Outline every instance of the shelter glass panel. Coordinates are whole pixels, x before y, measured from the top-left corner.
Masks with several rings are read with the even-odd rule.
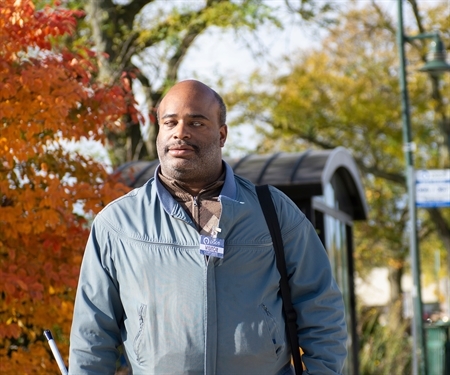
[[[326,213],[323,216],[324,222],[325,244],[336,281],[342,293],[345,307],[347,324],[349,331],[349,337],[351,337],[350,327],[352,327],[352,320],[350,294],[350,285],[348,263],[348,248],[347,227],[346,223]],[[337,199],[333,185],[330,183],[325,186],[323,200],[328,207],[339,210],[339,203]],[[348,340],[348,350],[349,356],[344,369],[344,374],[352,374],[351,366],[353,362],[351,357],[353,352],[352,347],[352,340]]]

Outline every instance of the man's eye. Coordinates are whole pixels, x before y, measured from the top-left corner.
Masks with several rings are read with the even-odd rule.
[[[195,121],[193,123],[192,121],[192,125],[195,127],[198,127],[203,125],[201,122]]]
[[[174,121],[165,121],[164,124],[165,126],[169,126],[169,127],[177,125],[176,124],[176,122]]]

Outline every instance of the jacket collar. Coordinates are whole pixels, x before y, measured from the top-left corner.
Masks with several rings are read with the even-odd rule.
[[[174,215],[178,208],[178,204],[167,189],[163,185],[158,178],[158,174],[160,170],[161,166],[159,164],[154,173],[154,182],[155,180],[157,194],[163,206],[165,211],[170,215]],[[225,161],[222,161],[223,165],[225,168],[225,181],[220,194],[222,196],[224,196],[234,200],[236,199],[236,183],[233,170]]]

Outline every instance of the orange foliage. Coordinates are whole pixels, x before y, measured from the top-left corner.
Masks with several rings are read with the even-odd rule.
[[[62,140],[79,140],[85,137],[105,143],[104,129],[119,130],[122,116],[130,112],[131,94],[126,86],[105,87],[93,82],[95,66],[86,51],[67,51],[62,47],[61,38],[74,31],[79,13],[55,7],[36,10],[31,0],[2,0],[0,13],[0,128],[0,374],[55,374],[59,373],[43,335],[43,329],[51,329],[67,364],[68,340],[79,268],[88,233],[88,219],[114,198],[124,193],[127,188],[111,179],[103,166],[86,156],[65,150]],[[74,213],[75,204],[83,207],[82,215]]]

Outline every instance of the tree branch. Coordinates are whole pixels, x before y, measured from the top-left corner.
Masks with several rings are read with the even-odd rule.
[[[422,15],[421,17],[417,2],[416,0],[409,0],[410,3],[412,8],[413,12],[417,25],[418,29],[419,29],[419,33],[424,33],[425,31],[425,30],[423,26]]]
[[[179,46],[168,62],[167,79],[172,82],[177,80],[179,67],[185,56],[189,48],[192,44],[197,36],[206,29],[207,26],[205,22],[200,25],[196,25],[190,28],[187,33],[184,37]]]
[[[128,4],[124,6],[120,6],[123,10],[123,12],[120,12],[130,29],[131,29],[135,18],[138,13],[147,5],[155,1],[153,0],[133,0]]]

